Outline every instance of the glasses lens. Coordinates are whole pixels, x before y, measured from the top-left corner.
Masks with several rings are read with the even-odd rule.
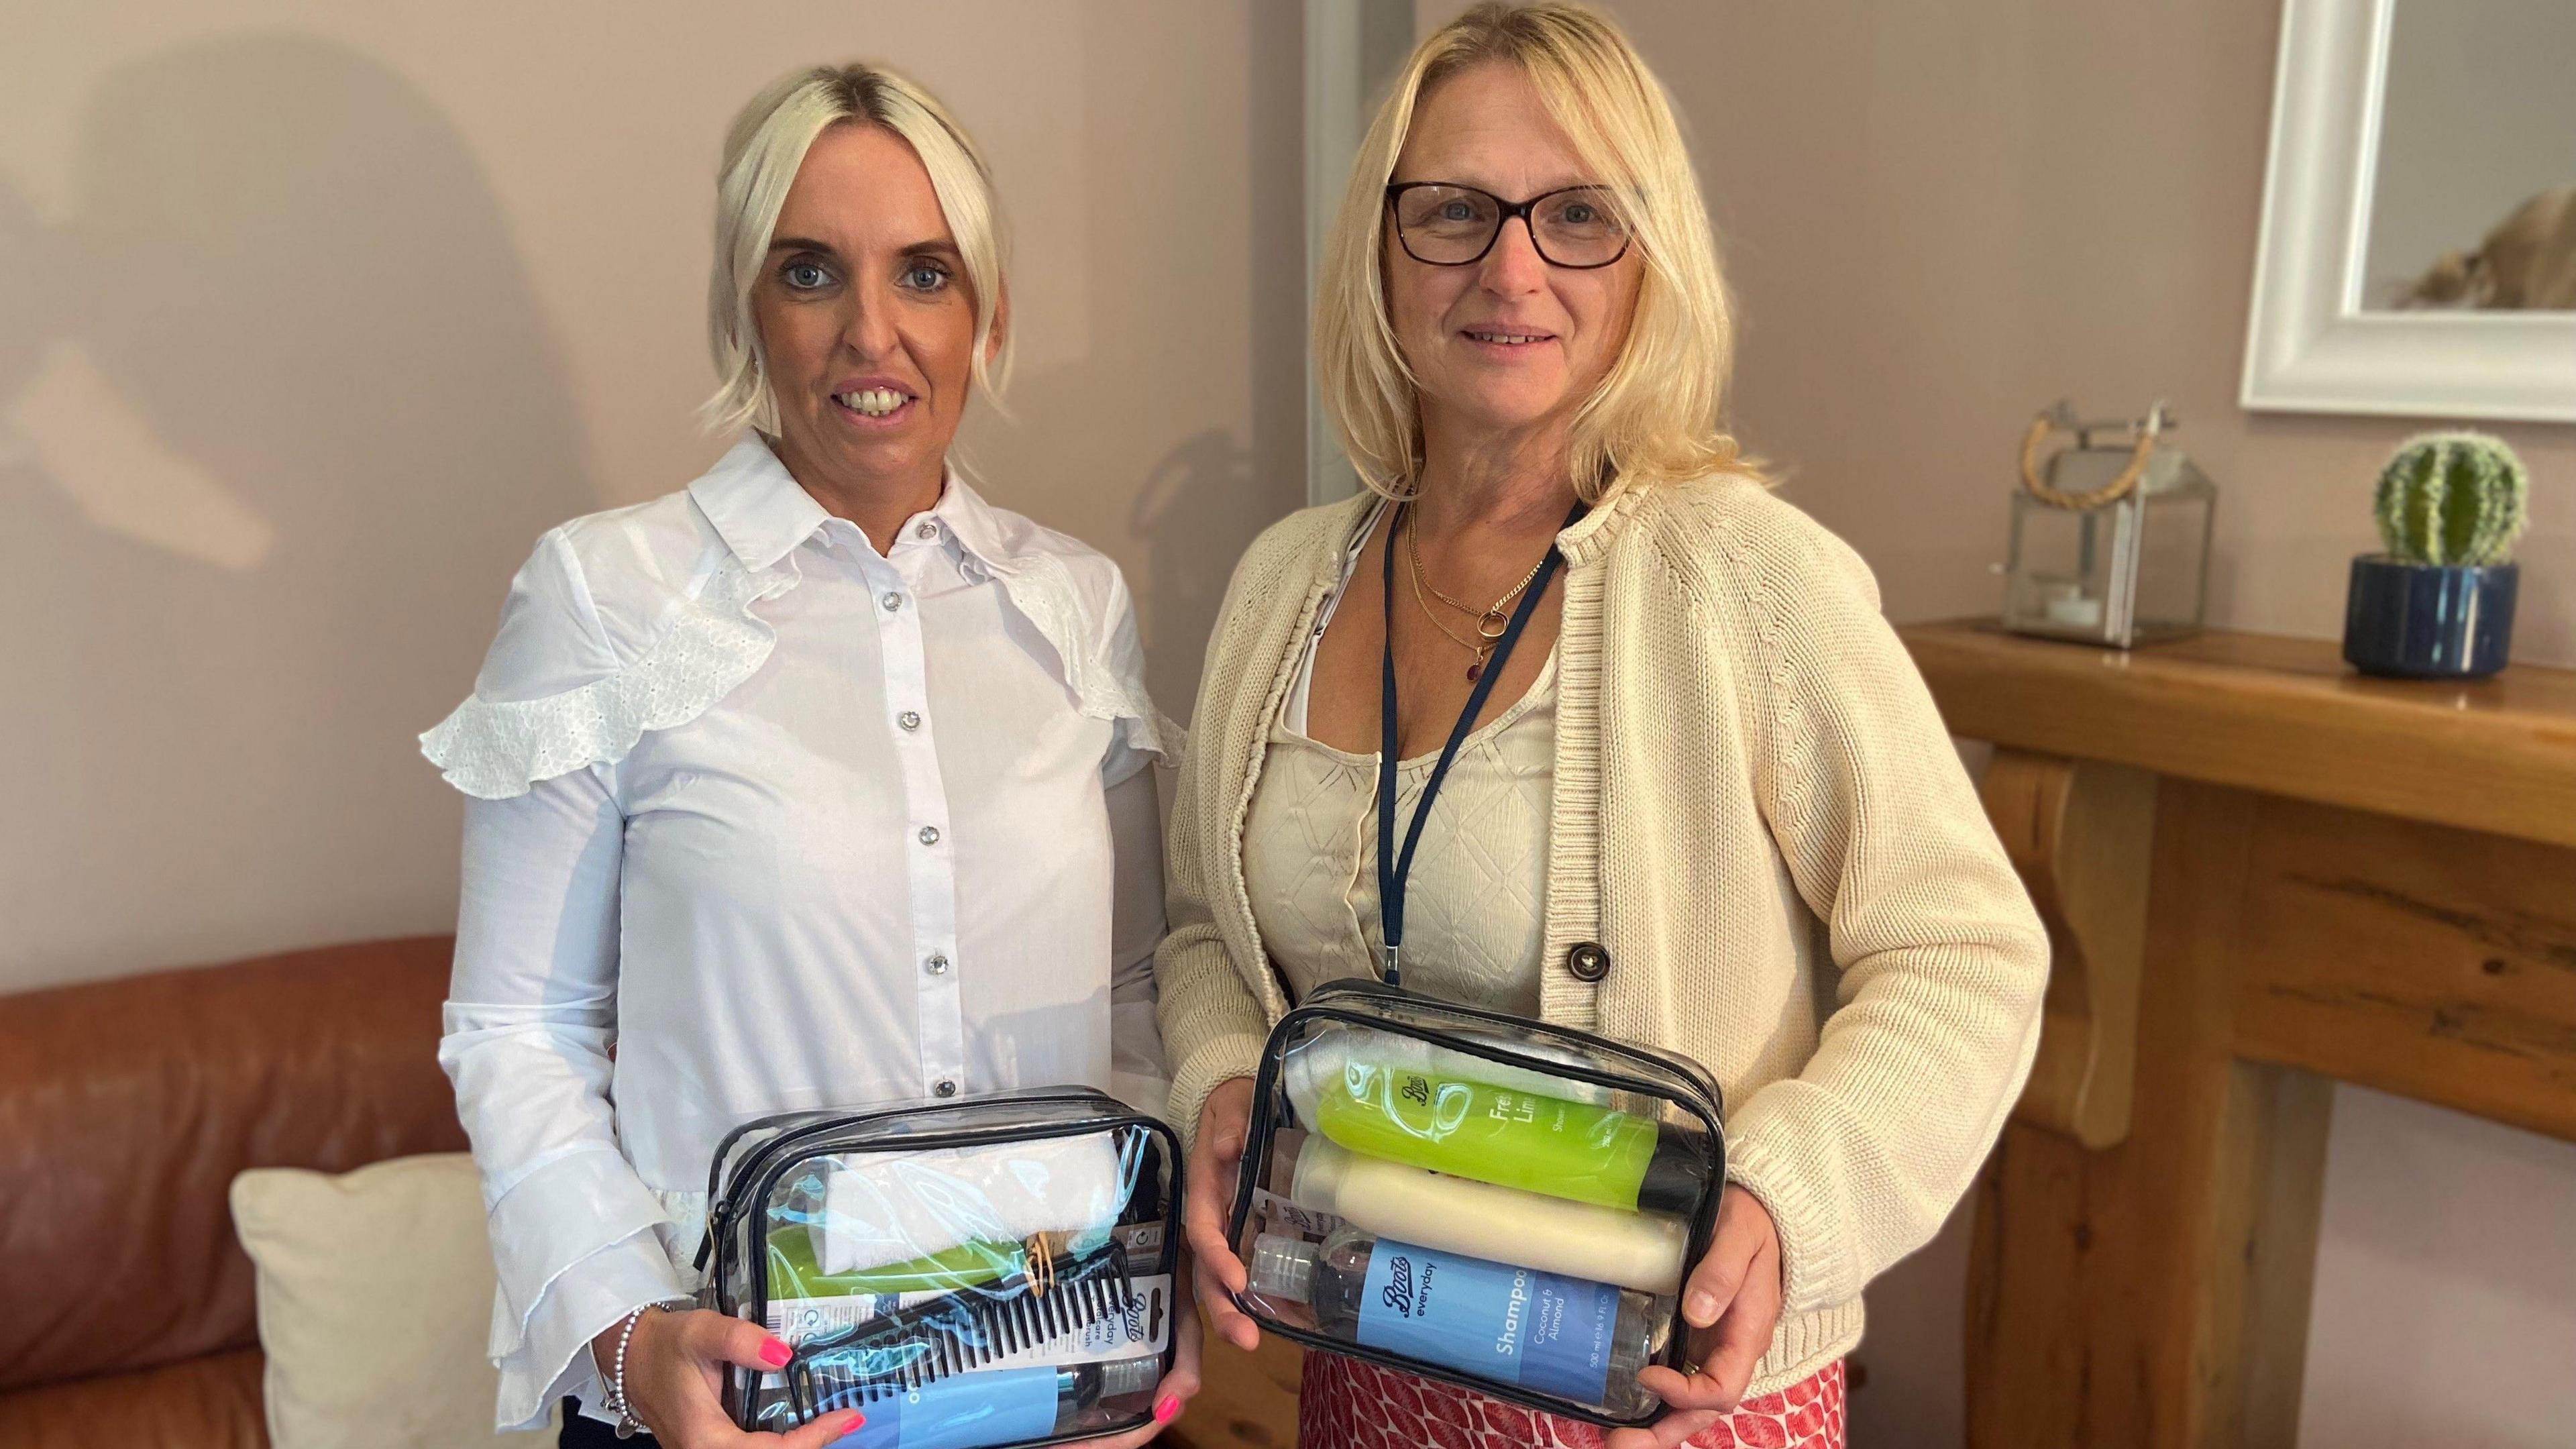
[[[1535,234],[1543,257],[1560,265],[1580,267],[1604,264],[1621,254],[1629,241],[1628,231],[1606,191],[1587,188],[1555,194],[1545,199],[1535,211]]]
[[[1399,193],[1396,202],[1396,217],[1402,241],[1410,253],[1428,263],[1457,263],[1471,260],[1485,250],[1495,234],[1500,213],[1495,199],[1470,189],[1444,186],[1416,186]]]

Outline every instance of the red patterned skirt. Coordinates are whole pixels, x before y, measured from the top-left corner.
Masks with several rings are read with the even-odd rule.
[[[1532,1411],[1491,1397],[1330,1352],[1310,1351],[1305,1357],[1299,1409],[1299,1449],[1558,1449],[1600,1449],[1603,1431],[1583,1423]],[[1784,1391],[1746,1400],[1736,1412],[1684,1442],[1697,1449],[1846,1449],[1844,1365],[1838,1360]]]

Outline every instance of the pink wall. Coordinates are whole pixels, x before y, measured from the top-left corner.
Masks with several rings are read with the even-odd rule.
[[[1300,98],[1295,10],[1164,1],[765,4],[753,12],[696,3],[351,5],[312,0],[102,0],[13,11],[0,76],[0,613],[0,990],[452,923],[458,805],[412,742],[468,689],[510,574],[546,525],[680,487],[718,451],[691,416],[711,384],[702,325],[715,155],[725,121],[759,84],[792,65],[863,55],[893,60],[942,94],[989,149],[1018,238],[1016,422],[975,421],[967,450],[998,501],[1091,540],[1121,561],[1139,598],[1157,695],[1182,714],[1230,563],[1257,527],[1301,501]]]
[[[992,153],[1018,228],[1024,369],[1012,427],[980,422],[970,444],[997,497],[1117,555],[1141,596],[1159,699],[1185,711],[1218,589],[1250,533],[1301,499],[1302,312],[1296,7],[1104,0],[794,3],[738,14],[696,4],[356,6],[299,0],[97,0],[11,16],[0,62],[0,554],[0,990],[341,937],[442,928],[453,906],[455,802],[410,744],[466,688],[510,571],[545,524],[679,486],[713,450],[688,420],[707,383],[699,325],[712,151],[725,116],[763,78],[812,57],[891,54],[949,98]],[[2064,393],[2106,412],[2172,397],[2189,447],[2223,487],[2215,609],[2222,624],[2325,637],[2339,628],[2344,559],[2370,544],[2367,479],[2415,420],[2250,417],[2235,408],[2277,13],[2261,0],[2189,0],[2145,9],[2003,0],[1778,5],[1619,0],[1686,113],[1748,319],[1737,411],[1745,433],[1793,476],[1789,495],[1862,548],[1900,619],[1990,610],[2014,443],[2032,411]],[[2311,1394],[2332,1386],[2338,1447],[2408,1442],[2426,1418],[2503,1445],[2576,1420],[2570,1380],[2524,1367],[2576,1361],[2569,1264],[2576,1149],[2347,1091],[2334,1138]],[[1875,1288],[1856,1443],[1955,1444],[1961,1238],[1955,1229]],[[2576,663],[2576,428],[2509,427],[2537,478],[2518,649],[2525,660]]]
[[[2221,486],[2212,605],[2218,625],[2326,638],[2340,635],[2347,559],[2375,546],[2368,492],[2378,464],[2398,441],[2435,420],[2251,416],[2236,406],[2270,109],[2278,7],[2258,0],[2193,0],[2129,7],[1998,0],[1931,6],[1884,0],[1798,5],[1612,0],[1683,110],[1746,320],[1735,413],[1752,446],[1789,472],[1788,496],[1854,543],[1878,571],[1891,615],[1907,620],[1993,612],[2018,437],[2034,412],[2064,394],[2090,414],[2136,412],[2165,395],[2184,421],[2177,437]],[[2576,1361],[2576,1147],[2349,1090],[2340,1093],[2318,1293],[2311,1387],[2333,1385],[2334,1413],[2313,1405],[2301,1441],[2314,1449],[2409,1445],[2438,1424],[2449,1443],[2557,1444],[2576,1417],[2576,1374],[2531,1375],[2523,1344]],[[1872,1290],[1867,1386],[1854,1398],[1856,1444],[1957,1444],[1963,1220]],[[2576,427],[2501,426],[2535,476],[2516,656],[2576,665]],[[2384,1227],[2406,1221],[2408,1312],[2389,1302]],[[2498,1230],[2484,1205],[2510,1198],[2558,1223],[2554,1236]],[[2430,1152],[2451,1176],[2435,1191],[2417,1177]],[[1462,7],[1431,0],[1426,23]]]

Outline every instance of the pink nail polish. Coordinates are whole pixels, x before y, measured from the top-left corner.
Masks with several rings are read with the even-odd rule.
[[[1167,1423],[1177,1416],[1181,1406],[1178,1396],[1166,1395],[1156,1403],[1153,1413],[1153,1418],[1158,1424]]]
[[[775,1338],[765,1340],[758,1355],[763,1363],[772,1368],[784,1367],[793,1356],[793,1351],[786,1343]]]

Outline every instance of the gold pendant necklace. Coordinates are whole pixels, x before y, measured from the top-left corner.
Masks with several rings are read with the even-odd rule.
[[[1498,603],[1496,609],[1487,611],[1477,620],[1477,641],[1462,638],[1449,628],[1432,608],[1424,593],[1425,585],[1408,509],[1400,513],[1396,523],[1405,530],[1408,547],[1408,576],[1419,609],[1436,630],[1473,656],[1465,671],[1465,678],[1471,683],[1480,679],[1488,658],[1509,626],[1508,615],[1498,612],[1524,589],[1530,580],[1526,578]],[[1465,612],[1473,612],[1443,595],[1442,599]]]
[[[1475,619],[1477,632],[1484,643],[1480,649],[1453,635],[1435,617],[1432,622],[1453,640],[1476,651],[1477,661],[1469,666],[1468,679],[1475,680],[1481,673],[1484,659],[1507,630],[1511,605],[1537,577],[1547,558],[1544,553],[1523,578],[1491,605],[1482,609],[1453,597],[1427,583],[1419,555],[1418,526],[1408,526],[1405,531],[1407,550],[1417,600],[1428,617],[1431,613],[1427,602],[1422,602],[1422,591],[1427,587],[1431,595],[1452,608]],[[1410,507],[1405,508],[1401,522],[1413,524]]]

